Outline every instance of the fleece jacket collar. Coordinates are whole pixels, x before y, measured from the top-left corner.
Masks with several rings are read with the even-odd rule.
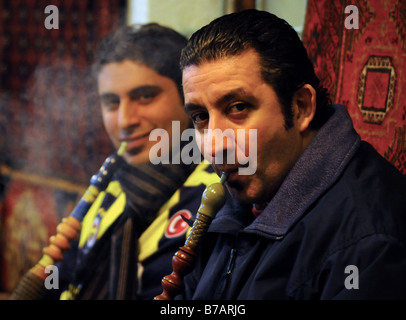
[[[244,232],[253,232],[266,237],[278,238],[284,236],[295,222],[300,218],[313,202],[333,184],[334,184],[348,163],[360,146],[360,137],[354,129],[351,118],[343,105],[332,105],[333,113],[325,124],[319,130],[291,170],[281,185],[278,191],[261,214],[250,224],[246,224],[248,212],[246,207],[239,207],[234,200],[230,200],[219,212],[213,222],[210,231],[219,232],[237,232],[236,228],[245,224]]]

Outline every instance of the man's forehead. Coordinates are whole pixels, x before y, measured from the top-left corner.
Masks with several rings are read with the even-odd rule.
[[[241,90],[253,83],[258,84],[259,81],[262,81],[261,68],[260,68],[258,56],[247,52],[247,54],[207,61],[197,65],[190,65],[183,70],[183,85],[185,93],[192,92],[196,90],[207,89],[214,89],[217,87],[222,87],[227,86],[229,91]]]
[[[261,60],[259,55],[255,49],[249,49],[235,55],[231,55],[213,59],[204,59],[200,61],[196,64],[191,64],[185,67],[182,72],[184,78],[188,76],[192,75],[198,72],[204,72],[206,68],[212,72],[218,67],[222,65],[231,67],[227,71],[231,72],[240,68],[244,68],[246,65],[250,68],[254,68],[253,73],[257,68],[259,71],[261,64]]]

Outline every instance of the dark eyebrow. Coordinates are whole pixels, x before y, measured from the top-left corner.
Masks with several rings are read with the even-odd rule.
[[[238,88],[229,92],[223,96],[216,100],[215,104],[218,106],[222,105],[236,99],[247,98],[253,98],[253,96],[245,90],[242,88]]]
[[[200,110],[205,107],[198,104],[192,103],[186,103],[184,106],[184,108],[186,112],[186,113],[190,115],[194,110]]]
[[[99,94],[99,98],[102,100],[111,99],[119,98],[118,97],[116,94],[110,93],[104,93],[100,95]]]
[[[152,85],[146,85],[144,86],[136,87],[128,92],[128,95],[132,96],[147,93],[152,93],[150,92],[157,93],[162,92],[163,90],[161,87]],[[118,98],[118,95],[113,93],[106,92],[99,95],[100,99],[111,99]]]
[[[133,89],[129,91],[128,95],[135,95],[142,94],[146,92],[154,92],[158,93],[163,91],[163,89],[161,87],[152,85],[144,85],[146,86],[141,86]]]
[[[251,94],[242,88],[237,88],[225,94],[215,101],[215,105],[218,107],[229,102],[234,100],[243,98],[245,99],[256,100],[256,98]],[[205,107],[196,103],[186,103],[184,107],[187,113],[191,114],[190,113],[195,110],[205,108]]]

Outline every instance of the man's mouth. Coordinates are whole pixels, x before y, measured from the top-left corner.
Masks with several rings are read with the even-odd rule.
[[[126,149],[129,153],[133,153],[134,150],[138,150],[144,146],[149,140],[149,138],[150,132],[149,132],[142,134],[138,134],[130,137],[126,137],[120,140],[122,141],[126,141],[128,144]]]
[[[230,182],[234,180],[238,177],[238,171],[239,167],[238,166],[220,165],[215,165],[215,170],[216,170],[218,174],[226,173],[228,176],[227,181]]]

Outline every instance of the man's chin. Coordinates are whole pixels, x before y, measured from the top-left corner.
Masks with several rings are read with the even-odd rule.
[[[151,162],[149,158],[149,157],[148,153],[141,152],[141,153],[136,154],[132,154],[126,153],[124,156],[124,158],[128,164],[134,166],[146,163]]]
[[[232,197],[240,203],[243,204],[251,204],[255,202],[255,198],[251,197],[248,193],[246,188],[240,184],[236,183],[231,183],[227,182],[226,185],[229,192]]]

